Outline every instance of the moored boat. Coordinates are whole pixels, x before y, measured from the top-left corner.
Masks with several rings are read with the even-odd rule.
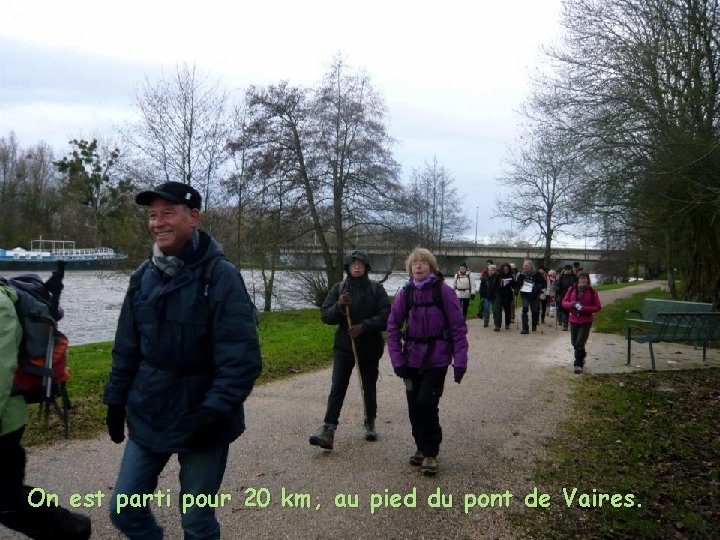
[[[77,249],[74,241],[46,240],[41,239],[32,241],[30,251],[19,247],[9,250],[0,248],[0,271],[31,271],[53,270],[57,265],[57,261],[65,261],[65,269],[70,270],[93,270],[114,269],[118,267],[127,259],[126,255],[105,247]]]

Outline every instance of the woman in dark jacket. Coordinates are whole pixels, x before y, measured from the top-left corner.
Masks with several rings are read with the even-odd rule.
[[[501,325],[502,315],[503,311],[505,315],[505,329],[509,330],[512,319],[512,313],[514,309],[515,291],[515,279],[510,264],[504,263],[500,268],[498,288],[499,311],[496,323],[498,329]]]
[[[354,355],[355,350],[362,384],[365,417],[364,424],[366,441],[376,441],[375,421],[377,408],[376,399],[376,384],[379,372],[378,367],[384,348],[382,332],[386,327],[390,306],[390,300],[383,286],[369,279],[368,274],[371,268],[369,259],[364,252],[355,251],[345,259],[344,269],[348,277],[330,289],[321,309],[321,318],[324,323],[338,326],[335,336],[332,381],[324,422],[317,434],[310,436],[309,443],[327,450],[332,450],[335,432],[353,368],[356,362]],[[345,310],[349,310],[349,319],[353,326],[348,326],[348,316]]]

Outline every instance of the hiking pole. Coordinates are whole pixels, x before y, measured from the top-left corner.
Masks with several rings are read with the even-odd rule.
[[[363,385],[362,378],[360,371],[359,359],[354,338],[350,335],[352,350],[355,363],[357,370],[359,384],[361,395],[363,402],[363,406],[366,419],[367,417],[367,405],[365,402],[364,389]],[[348,332],[349,334],[349,329],[352,325],[352,322],[349,309],[349,305],[345,304],[345,311],[346,319],[348,327]]]

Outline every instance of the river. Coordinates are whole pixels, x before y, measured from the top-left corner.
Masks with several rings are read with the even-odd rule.
[[[129,282],[129,272],[99,271],[67,271],[65,277],[61,302],[65,315],[59,324],[59,329],[68,335],[71,345],[83,344],[113,340],[123,298]],[[274,289],[273,310],[282,310],[314,307],[307,301],[303,300],[296,272],[290,271],[278,271],[276,275]],[[256,270],[243,270],[242,274],[249,292],[260,310],[263,306],[263,288],[261,274]],[[390,275],[384,285],[389,294],[393,295],[403,284],[406,274],[402,272],[397,272]],[[42,279],[48,279],[50,272],[38,272]],[[382,275],[371,274],[371,279],[381,279]],[[8,273],[5,277],[10,277],[15,274]]]

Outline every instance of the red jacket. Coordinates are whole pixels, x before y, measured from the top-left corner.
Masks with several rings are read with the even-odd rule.
[[[567,291],[562,301],[562,307],[569,312],[569,322],[575,324],[581,324],[592,323],[593,319],[593,313],[597,312],[601,309],[601,305],[598,293],[595,289],[588,285],[581,298],[577,298],[577,284],[573,284]],[[582,310],[578,311],[575,306],[578,300],[582,306]]]

